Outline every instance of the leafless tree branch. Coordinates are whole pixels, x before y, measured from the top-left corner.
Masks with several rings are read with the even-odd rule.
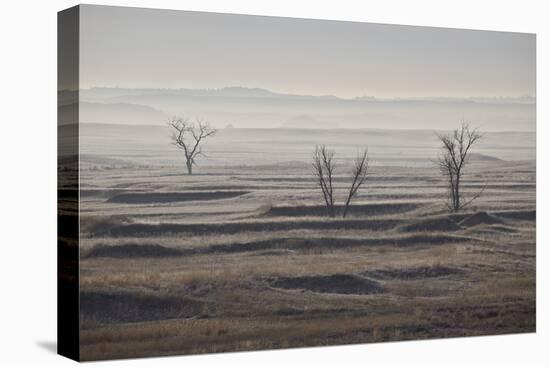
[[[328,214],[331,218],[335,216],[334,201],[334,194],[333,179],[334,171],[336,166],[334,162],[334,152],[326,149],[325,145],[316,146],[313,156],[313,160],[312,165],[314,170],[314,174],[317,178],[317,182],[322,192],[326,207],[327,207]]]
[[[439,167],[442,174],[447,177],[448,183],[448,198],[447,207],[452,211],[457,211],[463,208],[481,195],[482,190],[472,198],[465,202],[461,192],[461,183],[464,173],[465,166],[469,163],[470,151],[473,145],[483,137],[477,129],[471,129],[467,123],[463,123],[460,128],[447,135],[437,135],[442,144],[440,156],[438,160]]]
[[[185,118],[174,118],[169,122],[169,126],[173,129],[172,134],[172,141],[175,146],[183,150],[186,161],[186,165],[188,174],[192,175],[193,166],[197,164],[196,161],[197,156],[202,155],[204,156],[201,145],[204,141],[207,138],[214,135],[217,131],[216,129],[212,128],[208,122],[198,118],[194,123]]]
[[[360,187],[364,184],[368,177],[369,165],[368,152],[366,148],[365,150],[356,157],[352,171],[352,176],[353,178],[345,204],[343,213],[343,217],[346,217],[349,209],[350,203]]]

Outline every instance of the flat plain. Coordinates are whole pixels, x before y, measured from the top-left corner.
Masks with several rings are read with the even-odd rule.
[[[297,347],[528,332],[535,332],[535,254],[536,184],[534,133],[487,133],[473,152],[464,184],[464,195],[472,195],[484,188],[483,194],[462,212],[449,213],[445,206],[446,185],[437,168],[438,141],[433,131],[346,130],[224,129],[209,141],[193,175],[185,175],[184,160],[170,143],[168,127],[82,124],[81,128],[80,205],[80,268],[81,356],[85,360]],[[335,179],[337,203],[343,203],[350,183],[349,168],[358,150],[368,145],[371,164],[369,179],[354,201],[349,218],[328,218],[311,167],[311,156],[316,144],[325,144],[335,151],[338,166]]]

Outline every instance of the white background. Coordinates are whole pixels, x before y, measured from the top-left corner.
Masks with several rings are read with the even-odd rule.
[[[74,363],[55,354],[56,326],[56,11],[78,4],[72,1],[25,1],[7,0],[0,4],[0,102],[0,186],[0,246],[0,366],[62,366]],[[290,0],[248,1],[242,0],[158,1],[97,1],[98,4],[122,5],[313,18],[529,32],[537,33],[537,178],[538,225],[537,248],[537,334],[468,338],[290,350],[102,362],[96,365],[134,366],[331,366],[335,365],[470,366],[549,366],[550,356],[546,351],[550,343],[548,270],[544,266],[549,263],[548,239],[549,195],[544,189],[550,184],[548,171],[549,149],[542,143],[550,140],[549,129],[545,126],[549,103],[545,88],[549,86],[550,21],[544,1],[517,0],[513,1],[453,0],[356,1],[336,0],[330,2]]]

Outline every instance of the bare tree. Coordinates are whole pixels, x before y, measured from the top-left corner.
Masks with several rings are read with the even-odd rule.
[[[345,218],[348,212],[349,207],[352,200],[355,195],[360,187],[364,184],[367,179],[369,166],[368,153],[367,149],[366,149],[356,157],[352,171],[352,175],[353,179],[345,204],[342,217]]]
[[[326,149],[325,145],[321,145],[316,147],[313,156],[313,160],[312,164],[314,169],[314,173],[317,178],[317,182],[321,189],[329,217],[335,217],[334,200],[333,175],[335,167],[334,158],[334,152]]]
[[[211,127],[208,122],[198,119],[194,123],[187,119],[179,118],[175,118],[168,124],[173,128],[172,136],[172,140],[175,146],[183,150],[186,160],[186,165],[189,176],[191,175],[193,170],[193,166],[197,164],[196,159],[199,155],[203,155],[201,144],[206,138],[215,134],[217,130]]]
[[[463,123],[460,128],[447,135],[437,135],[442,144],[441,150],[442,150],[438,163],[442,174],[447,177],[448,183],[448,201],[447,206],[452,211],[457,211],[468,205],[474,200],[481,195],[483,189],[471,198],[466,200],[462,197],[461,186],[465,167],[469,161],[471,148],[482,136],[477,129],[471,129],[467,123]]]

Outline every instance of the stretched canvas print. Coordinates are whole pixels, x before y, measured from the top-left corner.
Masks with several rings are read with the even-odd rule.
[[[536,327],[535,256],[536,189],[535,140],[535,34],[530,34],[102,6],[82,5],[59,12],[59,86],[58,291],[59,353],[77,360],[88,360],[237,351],[534,332]]]

